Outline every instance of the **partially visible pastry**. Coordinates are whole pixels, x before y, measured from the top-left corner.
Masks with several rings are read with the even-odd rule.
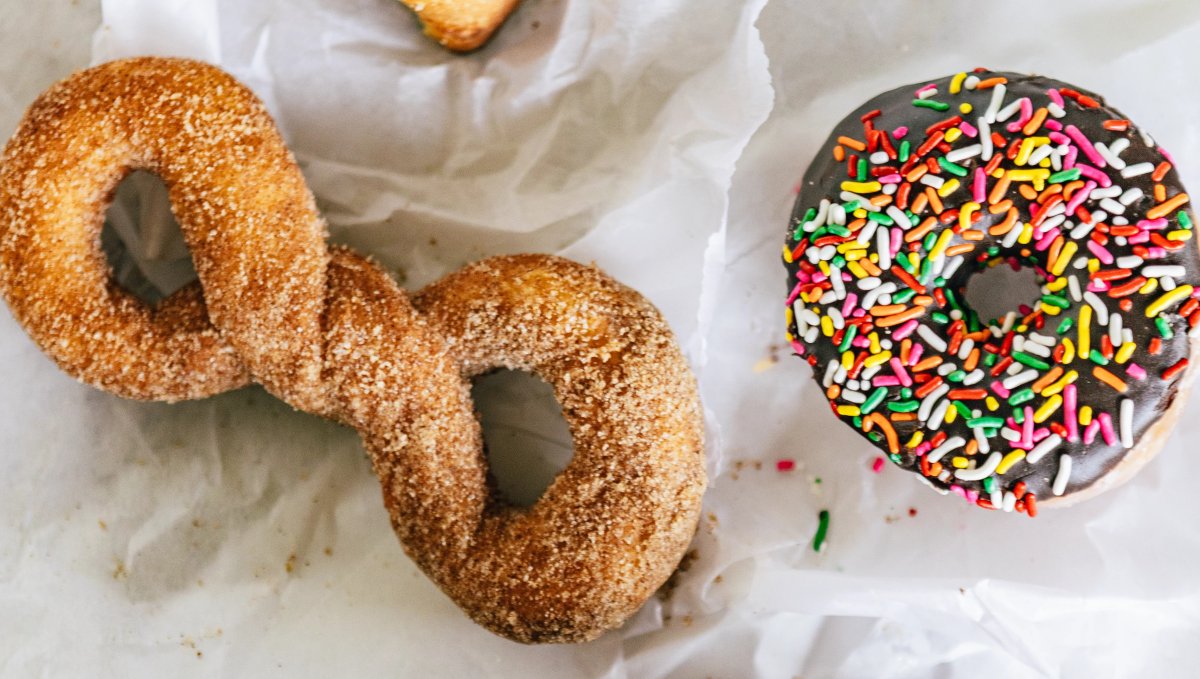
[[[448,49],[463,52],[473,50],[482,46],[500,26],[515,8],[519,0],[399,0],[414,11],[423,25],[425,33]]]

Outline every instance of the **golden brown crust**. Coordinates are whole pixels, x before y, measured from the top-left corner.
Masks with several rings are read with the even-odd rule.
[[[524,642],[584,641],[622,623],[667,579],[693,535],[705,486],[701,414],[694,380],[662,316],[644,298],[593,268],[545,255],[498,257],[469,266],[423,290],[413,302],[377,265],[345,248],[329,250],[312,197],[265,109],[253,94],[213,66],[173,59],[137,59],[101,65],[58,84],[36,101],[6,149],[0,177],[0,289],[29,335],[66,371],[95,386],[133,398],[168,400],[201,397],[257,380],[292,405],[357,427],[371,456],[396,533],[410,556],[472,618],[499,634]],[[507,506],[489,485],[479,424],[470,399],[470,377],[495,367],[530,370],[553,385],[575,439],[576,456],[533,508]],[[98,243],[105,205],[118,181],[133,168],[149,169],[163,178],[201,280],[152,310],[114,284]]]
[[[424,27],[425,33],[450,50],[464,52],[476,49],[483,45],[501,25],[517,5],[518,0],[399,0],[417,14]]]

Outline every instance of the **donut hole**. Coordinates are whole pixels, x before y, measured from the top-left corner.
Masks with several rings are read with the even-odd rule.
[[[517,507],[529,507],[536,503],[556,477],[570,462],[573,452],[572,436],[550,385],[533,374],[511,370],[498,370],[476,378],[472,387],[472,395],[483,432],[485,450],[495,487],[504,501]]]
[[[166,186],[160,178],[151,172],[136,170],[121,180],[106,213],[100,239],[101,248],[110,266],[114,280],[124,289],[149,304],[156,303],[197,278],[192,258],[178,223],[173,215]]]
[[[1044,282],[1039,274],[1032,266],[1022,265],[1014,258],[993,260],[988,267],[973,275],[967,282],[965,293],[966,302],[983,322],[990,322],[1001,318],[1010,311],[1034,307],[1042,293],[1040,287]]]

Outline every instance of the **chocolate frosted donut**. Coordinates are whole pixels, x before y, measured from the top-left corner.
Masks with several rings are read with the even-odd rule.
[[[782,251],[787,270],[787,336],[795,352],[809,361],[836,415],[863,433],[894,462],[943,492],[952,492],[979,506],[1036,515],[1039,502],[1065,503],[1098,493],[1126,479],[1160,449],[1181,407],[1194,343],[1189,332],[1200,322],[1194,216],[1170,155],[1098,96],[1049,78],[978,70],[880,94],[841,121],[806,172]],[[996,318],[982,319],[965,300],[966,283],[977,273],[997,264],[1034,268],[1041,297]]]

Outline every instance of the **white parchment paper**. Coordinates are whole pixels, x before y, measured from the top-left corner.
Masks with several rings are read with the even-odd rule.
[[[783,273],[777,259],[795,183],[829,129],[845,112],[884,88],[977,66],[1044,72],[1103,93],[1175,153],[1185,177],[1200,177],[1199,79],[1200,5],[1106,1],[992,3],[751,0],[526,0],[489,46],[467,57],[448,54],[422,37],[411,15],[390,0],[104,0],[91,61],[141,54],[186,55],[219,64],[253,87],[276,116],[338,240],[378,257],[415,288],[476,257],[503,252],[548,251],[596,263],[649,296],[670,319],[699,375],[708,415],[711,487],[693,555],[668,600],[654,599],[624,628],[584,646],[525,648],[473,626],[404,556],[388,525],[376,483],[353,432],[293,411],[256,388],[180,405],[130,403],[76,384],[43,357],[6,313],[0,314],[0,432],[0,676],[381,676],[842,677],[1187,676],[1199,657],[1200,595],[1194,580],[1200,536],[1191,512],[1197,417],[1185,417],[1162,456],[1128,486],[1079,507],[1028,518],[984,512],[938,496],[893,468],[871,474],[872,448],[830,416],[805,364],[781,348]],[[569,444],[543,388],[503,375],[477,388],[492,445],[506,450],[518,494],[560,464]],[[42,27],[53,39],[25,29],[9,37],[0,98],[6,134],[34,94],[77,64],[53,40],[87,40],[79,10],[39,2],[11,25]],[[167,216],[152,188],[132,193],[109,217],[151,284],[174,286],[188,259],[161,230]],[[832,513],[828,543],[819,555],[809,546],[822,508]]]

